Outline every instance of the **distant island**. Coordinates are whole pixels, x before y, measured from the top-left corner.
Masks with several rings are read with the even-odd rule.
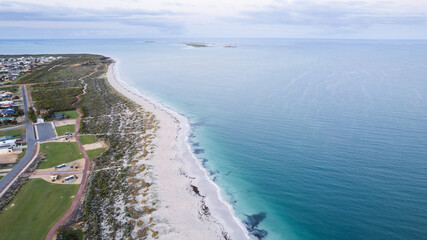
[[[203,43],[185,43],[185,45],[196,48],[200,48],[211,47],[210,45]]]

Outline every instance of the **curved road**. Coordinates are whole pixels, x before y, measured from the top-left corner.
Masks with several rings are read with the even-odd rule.
[[[36,146],[37,140],[35,137],[35,133],[33,125],[28,118],[27,114],[29,107],[28,95],[25,86],[22,86],[23,98],[24,101],[25,119],[26,124],[22,126],[19,126],[1,130],[8,130],[16,128],[20,128],[25,127],[26,129],[27,147],[25,155],[19,163],[15,165],[15,166],[5,177],[0,180],[0,199],[7,190],[22,172],[26,168],[30,165],[35,155],[36,151]]]

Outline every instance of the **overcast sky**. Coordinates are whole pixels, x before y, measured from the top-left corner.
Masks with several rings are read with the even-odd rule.
[[[180,1],[170,0],[26,0],[10,1],[0,0],[0,38],[16,39],[21,38],[137,38],[164,37],[264,37],[301,38],[353,38],[384,39],[427,39],[427,0],[184,0]]]

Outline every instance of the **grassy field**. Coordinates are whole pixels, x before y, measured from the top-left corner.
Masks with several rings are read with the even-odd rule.
[[[70,134],[75,132],[75,124],[70,124],[72,125],[66,125],[58,127],[55,128],[58,135],[58,136],[62,136],[65,135],[66,132],[69,132]]]
[[[79,115],[78,114],[76,110],[68,110],[70,111],[65,111],[55,112],[55,114],[64,114],[68,116],[69,118],[74,119],[78,118]]]
[[[14,138],[19,138],[26,133],[26,129],[24,128],[21,128],[17,129],[3,131],[0,131],[0,137],[5,136],[12,136]]]
[[[1,232],[0,239],[5,240],[26,239],[43,240],[50,229],[60,218],[67,210],[73,201],[73,197],[76,193],[79,185],[62,185],[49,183],[41,179],[31,179],[23,187],[14,199],[0,215],[0,230]]]
[[[97,148],[99,149],[88,150],[86,151],[90,159],[92,160],[96,157],[102,152],[104,151],[104,148]]]
[[[90,135],[81,135],[83,136],[79,136],[80,142],[83,144],[81,145],[96,143],[97,141],[95,137],[96,136]]]
[[[52,142],[50,143],[45,143],[41,144],[40,151],[46,153],[46,159],[42,161],[38,167],[40,169],[51,168],[63,163],[67,163],[75,160],[83,158],[83,155],[78,146],[76,142]]]
[[[5,176],[0,176],[0,181],[3,177]]]

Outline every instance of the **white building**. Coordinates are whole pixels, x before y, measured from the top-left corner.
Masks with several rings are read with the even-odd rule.
[[[4,140],[0,141],[0,147],[4,147],[6,146],[12,148],[15,146],[16,146],[16,139],[11,139],[7,140]]]

